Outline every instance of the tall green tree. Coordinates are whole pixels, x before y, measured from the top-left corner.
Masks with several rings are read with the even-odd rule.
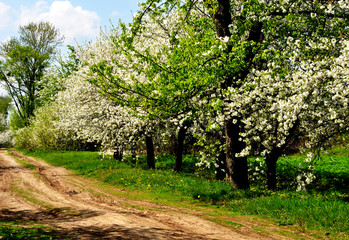
[[[9,95],[12,99],[18,114],[25,124],[28,125],[28,119],[33,115],[34,111],[38,104],[37,101],[38,92],[40,87],[39,83],[45,71],[49,66],[56,52],[56,48],[62,43],[63,39],[58,29],[48,22],[41,22],[37,23],[30,23],[24,26],[20,26],[19,31],[19,37],[14,37],[0,46],[0,55],[3,59],[0,63],[0,79],[4,82]]]

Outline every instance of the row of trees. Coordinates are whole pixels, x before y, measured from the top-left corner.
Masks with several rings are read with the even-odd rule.
[[[51,69],[38,78],[45,79],[45,85],[39,92],[46,105],[38,110],[32,124],[17,132],[17,143],[28,144],[33,141],[33,136],[40,140],[40,128],[50,132],[55,140],[59,139],[60,146],[79,140],[98,144],[107,149],[115,149],[117,158],[125,150],[135,153],[144,141],[147,151],[149,168],[154,168],[154,151],[163,151],[171,145],[176,156],[175,170],[181,171],[183,150],[189,145],[190,149],[201,156],[202,164],[216,166],[218,178],[224,178],[237,188],[249,188],[247,158],[251,155],[262,155],[267,165],[268,189],[276,189],[276,164],[279,157],[301,142],[304,148],[320,149],[333,137],[349,130],[348,29],[347,23],[349,6],[345,1],[264,1],[196,0],[176,1],[149,0],[141,4],[141,9],[130,26],[123,24],[107,33],[101,33],[99,40],[78,48],[62,66],[65,71]],[[7,82],[19,76],[5,74],[2,70]],[[23,105],[18,108],[18,112],[28,108]],[[11,65],[9,59],[2,67]],[[54,99],[46,100],[49,95],[54,95]],[[41,117],[48,113],[49,117]]]

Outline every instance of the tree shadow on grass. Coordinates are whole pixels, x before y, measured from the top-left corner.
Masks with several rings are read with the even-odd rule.
[[[172,239],[188,240],[201,239],[206,239],[215,240],[208,236],[188,233],[181,230],[160,228],[155,225],[151,227],[136,226],[121,225],[117,224],[99,225],[100,224],[81,226],[74,226],[73,222],[83,219],[87,219],[105,214],[101,212],[86,210],[74,210],[70,208],[56,208],[51,210],[35,211],[26,210],[18,211],[7,209],[0,210],[0,223],[14,222],[19,226],[24,226],[29,227],[36,224],[44,224],[54,228],[55,230],[50,233],[54,238],[52,239],[133,239],[145,239],[149,240]],[[66,224],[73,223],[67,227],[61,227],[62,223]]]
[[[102,214],[95,211],[83,210],[74,210],[70,208],[54,208],[54,209],[39,211],[21,210],[23,211],[14,211],[10,209],[4,209],[0,210],[0,220],[5,221],[32,221],[36,222],[43,221],[53,221],[60,222],[64,221],[73,222],[79,219],[83,218],[87,218],[101,215]]]

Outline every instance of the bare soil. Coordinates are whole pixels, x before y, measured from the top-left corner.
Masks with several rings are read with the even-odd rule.
[[[230,227],[224,226],[209,220],[203,211],[186,208],[177,208],[149,202],[128,199],[112,193],[111,188],[105,189],[98,187],[97,181],[84,178],[73,173],[61,167],[53,167],[42,161],[32,158],[23,156],[14,151],[12,153],[15,157],[9,155],[7,150],[0,150],[0,217],[1,221],[20,220],[27,222],[31,221],[48,225],[63,232],[68,233],[79,239],[150,239],[154,240],[169,239],[193,240],[198,239],[222,240],[233,239],[288,239],[281,235],[278,227],[269,223],[255,222],[251,219],[242,217],[226,218],[226,220],[239,225]],[[26,168],[15,159],[19,158],[37,167]],[[256,231],[262,226],[265,231]],[[123,191],[115,188],[114,191]]]

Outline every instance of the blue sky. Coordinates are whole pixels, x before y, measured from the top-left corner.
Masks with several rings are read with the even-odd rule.
[[[18,28],[21,25],[25,25],[30,22],[49,21],[59,29],[65,37],[65,44],[75,45],[75,42],[81,43],[82,42],[97,39],[100,27],[108,29],[111,26],[110,21],[117,25],[119,18],[124,22],[130,22],[132,19],[132,14],[136,13],[138,9],[138,2],[142,2],[142,0],[66,0],[0,0],[0,42],[7,41],[10,37],[17,36]]]

